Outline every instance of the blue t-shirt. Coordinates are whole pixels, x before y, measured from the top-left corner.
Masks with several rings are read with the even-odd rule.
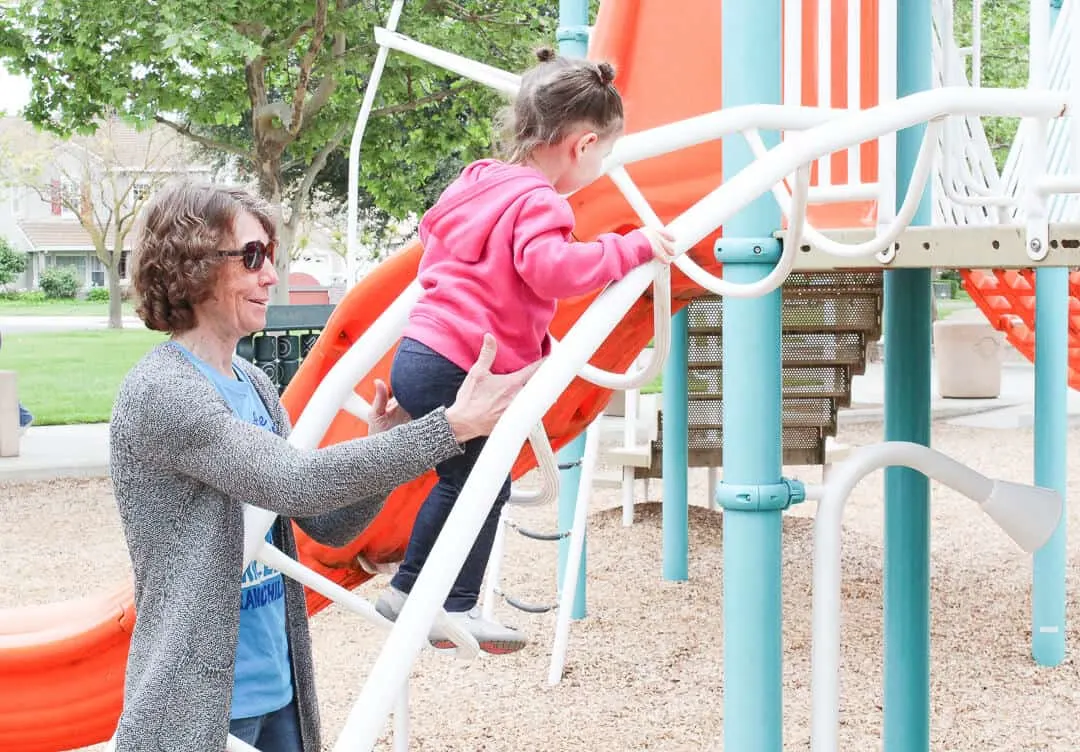
[[[285,618],[283,577],[279,572],[253,560],[242,573],[241,606],[231,715],[232,719],[259,716],[278,710],[288,704],[293,698],[293,690]],[[187,359],[209,378],[238,418],[272,431],[272,419],[254,387],[241,370],[234,367],[235,379],[227,378],[183,347],[176,344]],[[267,533],[267,541],[273,543],[272,530]]]

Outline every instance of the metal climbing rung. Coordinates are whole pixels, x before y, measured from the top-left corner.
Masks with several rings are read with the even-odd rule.
[[[561,531],[553,533],[543,533],[535,532],[521,526],[512,520],[506,519],[504,523],[515,530],[524,537],[539,541],[558,541],[569,537],[569,531]]]
[[[508,604],[517,609],[527,613],[536,614],[542,614],[557,609],[557,604],[543,605],[532,604],[522,601],[504,593],[499,590],[494,591],[505,600]]]

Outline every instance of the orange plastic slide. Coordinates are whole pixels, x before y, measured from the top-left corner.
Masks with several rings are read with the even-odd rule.
[[[130,588],[125,582],[104,593],[72,601],[0,611],[0,750],[15,752],[56,752],[102,742],[111,736],[121,708],[124,667],[135,614]],[[680,0],[676,13],[670,0],[605,0],[595,26],[590,57],[614,61],[626,104],[628,133],[719,109],[721,88],[720,5],[714,0]],[[378,267],[347,294],[282,398],[295,421],[326,372],[414,277],[422,250],[414,243]],[[400,560],[415,513],[433,480],[429,475],[397,489],[368,529],[344,549],[320,547],[297,530],[301,561],[349,588],[370,577],[355,564],[358,553],[377,563]],[[721,180],[721,146],[715,142],[632,165],[628,171],[664,222],[670,220],[714,188]],[[609,179],[603,179],[573,197],[578,237],[589,238],[606,231],[624,231],[640,223]],[[555,449],[565,445],[599,414],[610,393],[577,379],[546,414],[544,422]],[[592,359],[594,366],[625,371],[653,336],[651,300],[647,294],[638,301]],[[863,105],[876,104],[876,0],[859,0],[867,23],[863,41]],[[805,104],[816,103],[816,0],[803,0],[805,25],[802,66]],[[875,207],[867,202],[814,209],[810,220],[818,227],[848,227],[873,223]],[[832,47],[833,96],[846,97],[846,31],[837,28]],[[562,337],[596,294],[561,302],[551,332]],[[342,412],[331,425],[324,444],[364,434],[364,424]],[[703,292],[679,273],[673,274],[673,312]],[[692,250],[692,257],[714,274],[720,271],[712,256],[713,235]],[[389,354],[356,389],[370,400],[373,377],[388,378]],[[863,180],[875,180],[874,144],[865,144],[861,164]],[[512,473],[519,477],[535,463],[526,444]],[[846,180],[846,155],[833,156],[834,181]],[[311,614],[328,605],[322,597],[308,593]],[[847,14],[833,13],[841,26]],[[1073,343],[1079,339],[1074,315]]]

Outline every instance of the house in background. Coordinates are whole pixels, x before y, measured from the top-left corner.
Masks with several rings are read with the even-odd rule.
[[[106,121],[97,135],[64,140],[39,132],[22,118],[0,117],[0,152],[32,162],[33,178],[12,170],[0,175],[0,232],[16,249],[26,253],[28,262],[24,276],[11,287],[28,290],[37,288],[42,272],[50,268],[66,268],[72,270],[82,289],[106,286],[107,270],[95,250],[92,238],[75,211],[107,214],[113,195],[124,196],[127,204],[141,203],[170,179],[183,176],[212,179],[211,167],[194,163],[188,146],[178,134],[162,125],[138,131],[117,120]],[[119,266],[123,286],[128,280],[127,259],[135,239],[134,233],[127,234]],[[109,249],[116,251],[115,220],[106,240]]]

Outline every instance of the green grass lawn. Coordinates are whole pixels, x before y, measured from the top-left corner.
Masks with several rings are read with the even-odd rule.
[[[4,335],[0,356],[0,369],[17,371],[20,401],[34,414],[36,425],[76,424],[108,421],[116,392],[124,375],[151,347],[165,339],[164,334],[143,329],[124,329]]]
[[[108,317],[108,302],[94,302],[83,300],[48,300],[40,302],[21,300],[0,300],[0,316],[95,316]],[[122,315],[134,315],[134,305],[126,300],[122,305]]]

